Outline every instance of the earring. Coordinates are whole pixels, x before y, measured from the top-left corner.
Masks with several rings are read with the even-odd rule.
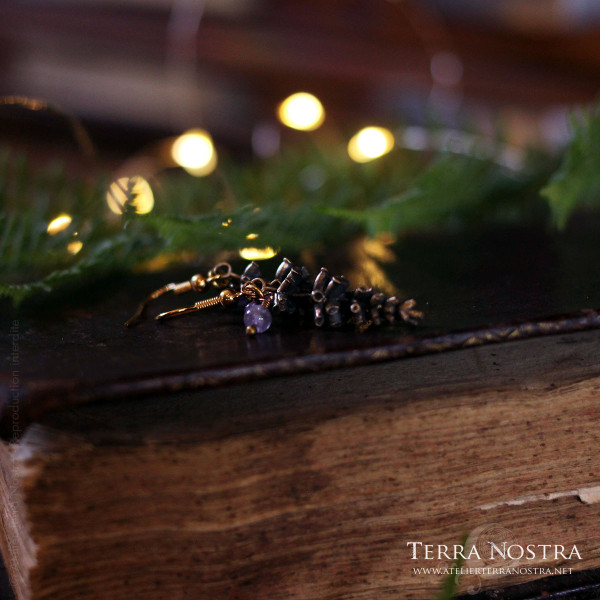
[[[180,283],[169,283],[156,290],[146,297],[139,305],[137,310],[133,316],[125,322],[125,327],[131,327],[137,323],[143,316],[149,303],[154,300],[169,292],[176,294],[186,293],[191,291],[202,292],[212,283],[224,282],[233,275],[231,270],[231,266],[227,263],[219,263],[209,271],[206,277],[200,274],[193,275],[190,280]]]
[[[263,278],[258,263],[250,262],[241,275],[234,273],[229,263],[220,263],[208,272],[207,276],[195,275],[188,281],[181,283],[170,283],[151,293],[139,306],[135,314],[124,324],[129,328],[141,319],[149,302],[168,292],[179,294],[191,291],[203,292],[211,285],[222,290],[216,297],[199,301],[192,305],[158,314],[154,319],[161,321],[218,306],[226,308],[244,307],[244,322],[247,334],[253,335],[267,331],[271,326],[274,313],[286,316],[295,316],[300,323],[311,318],[315,326],[337,328],[350,324],[361,330],[387,322],[391,324],[402,322],[415,326],[423,317],[423,313],[416,309],[416,301],[411,299],[400,302],[395,296],[387,297],[382,293],[362,287],[350,291],[348,280],[342,276],[332,276],[324,266],[313,281],[306,267],[297,267],[285,257],[276,271],[274,279],[269,282]]]

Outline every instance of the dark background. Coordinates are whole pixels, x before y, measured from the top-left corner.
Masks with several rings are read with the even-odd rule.
[[[201,125],[232,151],[249,152],[257,128],[275,125],[274,106],[290,93],[302,90],[316,94],[326,105],[329,124],[349,131],[371,123],[427,124],[433,121],[452,126],[467,124],[489,134],[500,123],[512,142],[554,144],[564,141],[566,108],[595,98],[600,82],[600,11],[594,1],[527,0],[449,1],[295,0],[85,0],[32,0],[0,3],[0,95],[14,94],[44,99],[84,119],[106,156],[123,157],[156,139]],[[43,141],[69,147],[70,139],[64,123],[7,107],[0,107],[1,137],[18,144],[34,138],[38,152],[44,151]]]

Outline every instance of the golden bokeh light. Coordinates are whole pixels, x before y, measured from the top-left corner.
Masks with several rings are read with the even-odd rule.
[[[255,233],[250,233],[246,235],[246,239],[251,240],[257,239],[259,236],[259,234]]]
[[[304,92],[300,92],[292,95],[287,98],[279,105],[277,113],[280,121],[285,125],[291,128],[304,131],[311,131],[316,129],[321,126],[325,118],[325,113],[323,105],[314,95]]]
[[[174,141],[171,150],[171,155],[176,164],[180,166],[192,175],[199,177],[208,175],[214,171],[217,165],[217,154],[210,134],[204,130],[200,129],[191,129],[180,136]]]
[[[125,205],[129,202],[138,214],[145,214],[150,212],[154,206],[154,197],[151,186],[145,178],[136,175],[129,177],[122,177],[113,182],[108,189],[106,196],[107,203],[111,211],[116,214],[122,214]]]
[[[363,163],[371,161],[384,155],[392,150],[394,146],[394,137],[391,131],[387,129],[379,127],[366,127],[353,136],[348,145],[348,153],[352,160]]]
[[[389,246],[395,242],[395,237],[391,234],[387,233],[383,233],[374,238],[365,238],[363,242],[363,247],[366,255],[383,263],[393,263],[396,259],[395,253]]]
[[[74,255],[81,251],[83,244],[80,240],[76,240],[71,242],[67,245],[67,250],[70,254]]]
[[[273,248],[269,246],[262,248],[251,247],[241,248],[239,251],[240,256],[244,259],[249,261],[254,260],[266,260],[271,258],[277,255],[278,250]]]
[[[48,224],[47,229],[47,233],[50,235],[55,235],[66,229],[71,225],[72,219],[70,215],[63,213],[55,218]]]

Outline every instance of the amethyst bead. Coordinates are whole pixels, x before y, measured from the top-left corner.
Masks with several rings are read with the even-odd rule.
[[[256,327],[256,333],[262,333],[268,330],[272,323],[272,316],[270,310],[259,304],[253,302],[246,307],[244,317],[244,325],[247,327],[252,326]]]

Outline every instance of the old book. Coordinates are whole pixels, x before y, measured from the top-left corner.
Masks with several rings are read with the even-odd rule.
[[[599,313],[584,307],[600,306],[598,275],[574,253],[579,237],[561,253],[542,244],[515,268],[519,232],[506,239],[501,270],[482,271],[491,254],[475,260],[458,285],[442,264],[437,279],[422,269],[436,255],[413,255],[415,270],[405,269],[403,284],[427,302],[428,321],[419,330],[387,329],[365,333],[280,329],[252,340],[245,337],[236,314],[217,313],[208,320],[189,318],[158,328],[151,322],[129,332],[120,327],[138,298],[164,276],[143,277],[49,312],[8,313],[9,346],[4,365],[0,452],[3,531],[0,540],[4,561],[18,600],[118,598],[434,598],[452,567],[458,569],[458,590],[467,593],[499,588],[552,575],[600,568],[600,482],[598,477],[600,418],[596,400],[600,382]],[[470,248],[455,248],[454,259],[465,268]]]
[[[97,404],[51,414],[29,427],[17,444],[2,446],[3,553],[18,598],[257,598],[378,598],[382,597],[433,598],[444,577],[414,570],[450,566],[454,561],[438,556],[439,546],[460,544],[465,533],[474,534],[479,545],[487,534],[494,543],[522,546],[550,544],[546,561],[535,547],[536,559],[515,562],[527,574],[463,575],[460,589],[497,588],[567,569],[578,570],[600,566],[600,481],[598,477],[600,421],[597,398],[600,376],[599,333],[587,332],[365,367],[235,386],[210,392]],[[464,565],[504,567],[506,560],[487,562],[470,560]],[[555,556],[555,545],[563,545],[563,556],[577,547],[578,557]],[[432,560],[426,558],[424,544],[433,547]],[[421,543],[414,561],[411,542]]]

